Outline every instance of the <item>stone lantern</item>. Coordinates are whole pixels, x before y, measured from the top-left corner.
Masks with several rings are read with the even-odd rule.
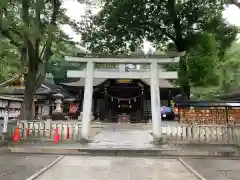
[[[62,99],[64,96],[62,94],[58,93],[53,95],[55,98],[56,99],[55,102],[56,107],[52,114],[52,120],[66,120],[66,119],[62,112],[63,112],[61,107],[62,103]]]
[[[55,108],[54,112],[62,113],[62,108],[61,107],[62,103],[62,99],[64,96],[62,94],[58,93],[53,95],[55,97],[55,101],[56,109]]]

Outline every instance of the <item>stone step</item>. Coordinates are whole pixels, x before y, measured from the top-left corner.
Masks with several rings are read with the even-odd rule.
[[[198,157],[240,157],[240,150],[235,149],[229,150],[231,149],[221,150],[209,150],[201,150],[181,149],[177,149],[179,148],[173,149],[160,148],[150,149],[136,149],[116,147],[114,148],[88,148],[90,147],[82,148],[62,148],[60,147],[54,148],[54,146],[50,146],[46,147],[6,147],[4,152],[16,153],[33,154],[46,154],[69,155],[88,155],[99,156],[103,155],[108,156],[144,156],[165,157],[163,156],[170,157],[193,157],[191,156]]]

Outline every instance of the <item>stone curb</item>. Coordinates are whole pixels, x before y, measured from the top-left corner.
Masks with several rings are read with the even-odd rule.
[[[9,149],[4,151],[12,153],[37,154],[44,154],[65,155],[93,155],[98,156],[96,155],[123,156],[157,156],[162,157],[166,156],[183,157],[195,156],[202,157],[240,157],[240,151],[191,151],[187,150],[165,149],[162,150],[158,149],[122,149],[118,148],[112,149],[92,149],[88,148],[70,149],[59,148],[53,149],[55,148],[50,148],[44,147],[46,148],[22,147],[9,147],[7,148]]]
[[[44,167],[37,172],[33,174],[33,175],[26,179],[27,180],[33,180],[40,176],[41,175],[46,171],[52,167],[61,160],[64,156],[61,156],[59,157],[53,161],[49,164]]]
[[[179,158],[178,159],[180,162],[182,164],[190,171],[200,180],[208,180],[204,177],[199,173],[191,166],[184,161],[183,159]]]

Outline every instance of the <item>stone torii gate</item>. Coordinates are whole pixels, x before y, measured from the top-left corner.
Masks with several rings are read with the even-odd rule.
[[[159,87],[162,87],[159,84],[159,78],[166,79],[177,79],[177,72],[174,71],[170,72],[166,72],[158,68],[159,63],[178,63],[180,59],[181,53],[171,57],[161,56],[160,58],[153,56],[149,58],[137,58],[129,57],[121,58],[115,57],[116,58],[91,57],[65,57],[66,61],[84,63],[86,63],[86,68],[80,71],[72,70],[68,70],[67,77],[74,78],[85,78],[84,98],[83,103],[83,113],[82,122],[81,137],[87,140],[89,136],[89,132],[91,119],[92,108],[93,86],[93,78],[120,79],[143,79],[150,78],[151,100],[152,124],[152,130],[155,140],[161,139],[161,130],[160,126],[161,122],[160,105],[160,96]],[[125,69],[125,64],[150,64],[150,68],[146,71],[142,72],[127,72]],[[110,71],[98,70],[94,68],[94,63],[102,63],[106,64],[108,63],[112,64],[114,63],[119,64],[119,68],[114,71]]]

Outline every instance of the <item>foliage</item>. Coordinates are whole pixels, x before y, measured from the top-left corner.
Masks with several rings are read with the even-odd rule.
[[[221,66],[219,70],[220,80],[219,88],[221,92],[225,92],[225,93],[233,91],[239,90],[240,86],[240,44],[234,42],[231,47],[228,51],[225,56],[225,59],[227,59],[220,64]]]
[[[240,2],[237,0],[227,0],[228,3],[234,5],[239,8],[240,8]]]
[[[191,85],[202,84],[214,80],[206,77],[213,77],[209,73],[215,71],[215,64],[217,60],[216,56],[224,58],[225,51],[234,39],[238,31],[235,27],[229,25],[222,19],[221,14],[226,2],[220,0],[216,1],[208,0],[204,0],[200,1],[194,0],[179,1],[175,0],[161,0],[163,1],[153,0],[148,1],[142,0],[124,0],[120,1],[116,0],[106,0],[101,12],[96,16],[90,18],[91,22],[84,29],[82,27],[83,41],[92,52],[96,52],[112,54],[125,53],[136,50],[141,44],[144,38],[162,47],[166,47],[169,43],[173,43],[177,51],[187,51],[187,56],[181,59],[178,67],[179,75],[179,81],[183,94],[189,97]],[[204,34],[213,34],[212,38]]]
[[[185,50],[188,42],[193,37],[198,33],[203,32],[205,25],[215,17],[220,14],[223,8],[223,4],[221,2],[208,0],[200,1],[179,1],[171,0],[169,1],[165,0],[161,1],[153,0],[149,1],[139,0],[134,0],[130,1],[126,0],[121,1],[113,0],[106,0],[103,10],[96,16],[92,19],[92,24],[88,25],[83,34],[83,38],[84,42],[89,43],[90,50],[107,51],[112,53],[126,49],[134,50],[145,37],[149,40],[158,44],[168,42],[169,39],[175,43],[179,51]]]
[[[193,88],[193,92],[192,90],[194,96],[199,98],[200,99],[212,99],[216,98],[217,95],[221,94],[225,94],[233,92],[238,91],[240,87],[240,71],[239,73],[240,65],[240,44],[235,41],[235,42],[232,43],[232,45],[225,53],[224,59],[221,59],[218,64],[217,74],[219,78],[219,82],[217,85],[211,84],[213,85],[205,87],[207,86],[200,87],[200,86]]]
[[[24,115],[27,120],[33,118],[33,113],[32,109],[33,105],[33,97],[37,88],[43,81],[46,71],[46,66],[53,53],[52,48],[55,44],[57,50],[61,49],[66,42],[70,42],[68,36],[61,30],[60,26],[67,23],[77,30],[78,25],[65,15],[66,10],[62,7],[62,0],[43,0],[39,1],[23,0],[0,0],[0,34],[9,40],[11,44],[15,46],[20,55],[20,61],[23,68],[18,71],[23,72],[26,70],[25,79],[24,111]]]
[[[0,37],[0,73],[1,71],[0,78],[0,83],[3,83],[17,74],[20,68],[19,55],[18,50],[12,45],[9,42],[6,38],[2,37]]]
[[[196,41],[193,46],[189,48],[189,52],[186,56],[187,66],[188,70],[187,75],[188,79],[191,83],[194,86],[198,85],[199,86],[210,84],[217,83],[216,71],[218,64],[217,43],[214,34],[204,33],[203,34],[194,40]]]
[[[67,70],[81,70],[83,65],[79,63],[72,63],[65,61],[64,56],[78,56],[83,53],[85,53],[85,50],[81,49],[81,47],[77,47],[76,45],[72,44],[65,44],[63,50],[57,51],[53,55],[50,60],[47,64],[47,73],[51,73],[53,76],[54,82],[57,84],[59,84],[63,82],[67,82],[69,78],[67,78]]]

